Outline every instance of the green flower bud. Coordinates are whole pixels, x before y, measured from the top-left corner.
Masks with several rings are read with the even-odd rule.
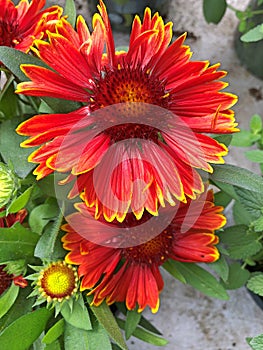
[[[0,208],[4,207],[10,200],[15,194],[18,188],[18,180],[13,173],[4,163],[0,163]]]

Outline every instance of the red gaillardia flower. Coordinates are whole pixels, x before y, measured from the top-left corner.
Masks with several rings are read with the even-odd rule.
[[[113,36],[105,6],[100,0],[99,13],[93,16],[93,31],[91,35],[82,17],[77,18],[76,32],[64,18],[57,25],[57,33],[49,33],[49,42],[37,40],[35,52],[51,69],[33,65],[22,65],[22,70],[32,81],[18,84],[17,93],[36,96],[47,96],[83,102],[86,106],[67,114],[52,114],[38,115],[22,123],[17,129],[18,134],[30,136],[21,146],[26,147],[38,146],[28,160],[39,164],[34,173],[40,179],[55,171],[70,174],[65,181],[75,181],[69,197],[80,193],[87,206],[95,208],[95,218],[102,216],[108,221],[124,221],[130,208],[138,220],[142,218],[145,208],[151,215],[158,215],[158,210],[168,203],[173,206],[179,201],[186,201],[186,196],[193,199],[204,190],[202,180],[196,169],[212,172],[211,163],[223,163],[223,156],[227,154],[227,147],[202,133],[230,133],[237,131],[232,108],[238,97],[221,91],[228,85],[220,80],[227,72],[219,70],[219,64],[209,66],[209,61],[190,61],[191,53],[189,47],[184,45],[185,35],[181,36],[171,44],[172,34],[172,23],[165,24],[157,12],[152,17],[150,9],[146,8],[142,24],[138,16],[134,18],[128,51],[115,51]],[[103,48],[106,43],[106,54]]]
[[[17,6],[10,0],[0,0],[0,46],[6,46],[14,48],[24,52],[28,52],[35,39],[41,39],[44,35],[46,30],[50,30],[54,29],[55,21],[61,17],[62,12],[62,8],[58,6],[53,6],[43,10],[46,0],[32,0],[30,4],[27,0],[20,0]]]
[[[151,220],[157,219],[146,212],[141,220],[136,220],[132,213],[127,214],[123,224],[116,221],[109,223],[102,219],[96,220],[91,216],[87,214],[87,208],[84,203],[77,205],[78,212],[73,213],[66,218],[68,223],[62,227],[68,233],[62,238],[65,249],[70,250],[66,257],[68,263],[79,265],[78,271],[79,277],[82,277],[80,290],[88,290],[88,295],[94,295],[93,303],[98,306],[104,299],[109,304],[116,302],[125,302],[128,309],[134,309],[137,305],[140,312],[148,305],[154,313],[158,310],[159,300],[159,293],[163,287],[163,281],[159,269],[162,264],[169,259],[185,262],[215,262],[219,257],[219,252],[215,246],[218,242],[218,237],[214,232],[225,224],[226,220],[222,213],[223,208],[213,204],[213,192],[209,191],[194,201],[189,200],[187,204],[181,202],[175,215],[168,226],[159,233],[155,231],[155,237],[148,241],[149,233],[145,228],[156,229]],[[126,246],[118,247],[122,238],[130,240]],[[121,226],[127,233],[127,237],[120,237],[119,230]],[[94,238],[98,243],[98,236],[101,240],[99,245],[85,238]],[[150,218],[151,226],[141,225]],[[145,243],[135,245],[139,239]],[[134,227],[138,228],[134,236]]]

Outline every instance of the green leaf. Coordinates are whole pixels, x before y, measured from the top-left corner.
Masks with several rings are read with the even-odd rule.
[[[235,166],[233,165],[226,164],[222,165],[213,165],[214,171],[210,176],[212,181],[218,181],[226,183],[249,190],[254,192],[258,192],[263,193],[263,178],[260,176],[246,169]]]
[[[220,189],[225,193],[231,197],[233,199],[238,199],[238,197],[235,190],[234,186],[223,182],[217,181],[213,181],[213,184]],[[221,204],[219,205],[224,205],[222,204]]]
[[[203,0],[203,11],[205,18],[208,23],[214,23],[216,24],[220,22],[224,15],[226,10],[227,6],[226,0]]]
[[[247,338],[247,341],[250,346],[251,346],[252,350],[262,350],[263,348],[263,334],[260,335],[252,338]]]
[[[193,263],[184,263],[175,261],[175,265],[177,269],[184,277],[187,283],[191,285],[195,288],[200,291],[204,294],[212,297],[224,300],[228,300],[228,296],[225,290],[215,277],[210,274],[210,273],[199,266]]]
[[[173,277],[177,279],[182,283],[186,283],[186,281],[184,277],[177,269],[177,267],[174,261],[175,260],[169,259],[171,260],[167,260],[162,266],[166,271],[170,273]]]
[[[245,189],[235,187],[235,191],[236,193],[239,201],[247,211],[248,212],[250,217],[254,219],[257,219],[261,214],[261,210],[263,207],[263,193],[259,193],[250,191]]]
[[[262,232],[263,230],[263,214],[262,216],[257,219],[257,220],[252,223],[254,231],[257,232]]]
[[[222,206],[226,208],[231,201],[232,201],[232,197],[223,191],[220,191],[214,194],[214,202],[216,206]]]
[[[88,350],[96,350],[100,349],[107,350],[112,350],[110,339],[107,332],[106,331],[103,327],[96,319],[94,315],[93,314],[92,321],[92,330],[87,331],[88,337],[88,341],[89,347],[88,345]]]
[[[2,317],[0,319],[0,332],[14,321],[23,315],[32,311],[32,306],[34,302],[34,298],[28,298],[26,297],[30,294],[31,288],[29,285],[28,287],[27,287],[23,289],[18,287],[19,291],[18,297],[16,299],[14,303],[7,313]]]
[[[37,182],[37,184],[44,194],[53,197],[57,199],[70,201],[67,197],[69,192],[72,187],[72,184],[58,185],[58,181],[65,179],[65,174],[61,174],[57,173],[55,175],[51,174]]]
[[[221,277],[223,281],[226,281],[228,279],[229,273],[229,266],[224,256],[222,254],[219,259],[215,262],[210,264],[209,266]]]
[[[140,320],[139,325],[152,333],[154,333],[158,335],[162,335],[162,333],[155,327],[142,315]]]
[[[251,161],[257,163],[263,163],[263,150],[250,150],[245,152],[245,156]]]
[[[51,108],[54,113],[68,113],[72,111],[74,111],[80,108],[82,105],[81,103],[69,100],[60,99],[48,97],[41,97],[42,100]]]
[[[229,290],[232,289],[237,289],[243,286],[244,286],[248,279],[250,274],[247,270],[242,268],[238,262],[231,264],[229,267],[229,275],[227,281],[222,281],[222,285],[227,289]]]
[[[262,23],[251,29],[248,32],[241,36],[241,41],[246,42],[255,42],[259,41],[263,39],[263,23]]]
[[[19,289],[20,288],[13,283],[12,283],[10,287],[0,296],[0,318],[7,313],[14,303],[18,295]]]
[[[257,253],[262,247],[261,243],[258,241],[259,237],[257,233],[253,232],[249,232],[247,226],[243,225],[236,225],[238,226],[227,227],[223,233],[219,233],[220,242],[225,244],[227,246],[227,250],[230,256],[234,259],[240,259],[244,260],[249,257]]]
[[[16,213],[20,210],[24,208],[29,200],[33,187],[32,185],[31,187],[27,188],[21,195],[14,200],[8,208],[8,212],[11,213]]]
[[[129,339],[132,335],[139,323],[141,318],[141,313],[138,313],[137,310],[128,310],[125,324],[125,335],[126,339]]]
[[[133,337],[134,336],[139,339],[144,341],[145,342],[158,346],[164,346],[168,344],[168,342],[167,340],[140,327],[137,327],[133,333]],[[116,318],[116,320],[120,328],[125,329],[125,321],[121,320],[123,319]]]
[[[65,8],[64,11],[64,15],[68,16],[67,19],[67,20],[72,26],[74,28],[76,20],[76,9],[74,0],[66,0]]]
[[[3,88],[0,94],[0,111],[4,114],[5,118],[6,119],[10,119],[17,116],[18,112],[17,110],[18,104],[17,102],[18,98],[16,94],[14,94],[14,87],[12,83],[8,85],[8,87],[4,90]]]
[[[90,307],[97,319],[117,345],[123,350],[128,350],[127,346],[124,340],[121,332],[116,321],[116,320],[107,304],[104,301],[100,306],[96,307],[97,306],[90,305]],[[88,299],[89,304],[91,304],[93,299],[91,296],[87,296],[87,301]]]
[[[47,332],[44,336],[42,340],[42,342],[46,344],[50,344],[54,342],[56,340],[64,333],[65,323],[64,319],[61,319],[53,325]]]
[[[246,225],[246,226],[251,222],[253,221],[253,217],[250,214],[247,209],[245,209],[243,205],[239,202],[237,200],[234,204],[233,209],[233,213],[234,221],[236,225]]]
[[[37,233],[41,234],[43,231],[45,227],[51,220],[55,220],[59,214],[59,209],[56,201],[54,200],[48,203],[39,205],[33,209],[29,216],[29,224],[32,230]]]
[[[92,327],[88,311],[85,305],[84,304],[83,298],[80,296],[79,300],[74,299],[73,301],[72,310],[69,304],[65,302],[62,307],[61,309],[61,313],[67,323],[77,328],[85,330],[90,330],[93,328]]]
[[[253,276],[252,275],[248,281],[247,286],[247,288],[256,294],[260,295],[258,296],[263,296],[263,273],[259,273],[259,274]]]
[[[52,260],[54,253],[56,245],[56,243],[59,237],[60,228],[64,217],[62,212],[61,211],[55,221],[50,228],[47,226],[45,231],[44,232],[41,236],[35,248],[35,253],[34,251],[35,256],[43,259],[48,258]]]
[[[12,47],[1,46],[0,49],[0,60],[20,81],[24,81],[29,80],[21,70],[19,65],[23,64],[31,64],[44,67],[48,67],[45,63],[35,56],[26,54],[18,50],[11,48]]]
[[[233,134],[232,141],[231,139],[231,144],[232,146],[243,147],[249,147],[253,145],[254,143],[260,139],[260,135],[255,135],[250,132],[251,131],[245,130],[240,130],[240,132]]]
[[[220,143],[223,143],[224,145],[229,146],[231,142],[233,135],[231,134],[224,134],[220,135],[216,135],[215,137],[212,137]]]
[[[38,338],[44,329],[48,320],[52,316],[52,311],[48,310],[45,308],[41,308],[19,318],[12,323],[5,329],[1,332],[0,337],[1,350],[27,350],[30,345]]]
[[[6,263],[7,261],[23,259],[30,261],[34,254],[34,250],[36,243],[39,238],[40,237],[36,234],[23,227],[20,223],[16,223],[16,224],[9,228],[0,228],[0,263]]]
[[[262,117],[260,115],[256,114],[254,114],[251,119],[250,122],[250,129],[253,134],[257,134],[261,132],[263,126]]]
[[[82,329],[78,328],[75,327],[66,322],[65,322],[64,343],[65,350],[84,350],[89,349],[89,339],[88,332]]]
[[[19,177],[24,178],[30,173],[35,166],[36,165],[27,161],[28,156],[33,152],[35,148],[24,148],[20,147],[20,143],[26,138],[18,135],[15,130],[19,123],[18,118],[14,119],[5,121],[1,124],[0,129],[0,152],[2,157],[6,164],[11,163],[15,172]],[[1,52],[1,45],[0,50]]]
[[[59,341],[56,341],[50,344],[48,344],[45,346],[45,350],[61,350],[61,347]],[[35,349],[38,350],[40,349]]]

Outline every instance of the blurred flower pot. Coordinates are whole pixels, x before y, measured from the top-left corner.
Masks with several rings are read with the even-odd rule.
[[[241,42],[240,37],[244,34],[237,31],[234,44],[237,55],[240,60],[242,65],[251,73],[259,78],[263,79],[263,40],[255,42]],[[249,19],[247,23],[252,27],[257,25],[263,23],[263,13],[258,15],[254,15],[251,19]],[[257,4],[257,0],[252,0],[249,5],[252,10],[263,10],[263,4],[259,6]]]
[[[129,32],[135,15],[137,14],[141,17],[143,16],[146,6],[150,7],[153,13],[158,11],[163,18],[165,18],[167,14],[169,6],[169,0],[104,0],[109,16],[113,30],[118,31],[125,32]],[[89,4],[90,11],[92,14],[97,11],[98,0],[88,0]]]

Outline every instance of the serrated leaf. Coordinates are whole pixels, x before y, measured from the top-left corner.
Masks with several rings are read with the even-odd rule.
[[[251,119],[250,122],[250,129],[253,134],[259,134],[257,133],[261,132],[263,126],[262,117],[260,115],[256,114],[254,114]]]
[[[253,162],[258,163],[263,163],[263,150],[249,150],[251,151],[246,151],[245,154],[246,158]]]
[[[139,323],[141,318],[141,313],[138,313],[137,310],[128,310],[127,313],[125,325],[125,335],[126,339],[129,339],[132,335]]]
[[[100,306],[96,307],[97,306],[90,305],[90,307],[97,319],[117,345],[123,350],[128,350],[127,346],[124,340],[115,318],[110,310],[108,306],[104,301]],[[89,304],[92,302],[93,298],[90,296],[87,297]]]
[[[257,220],[252,223],[254,231],[257,232],[259,232],[263,231],[263,214],[262,216],[257,219]]]
[[[17,213],[17,212],[25,207],[30,198],[33,187],[32,185],[31,187],[27,188],[21,195],[14,200],[8,208],[8,212],[11,213]]]
[[[249,214],[250,217],[255,220],[256,219],[261,215],[261,208],[263,208],[263,193],[259,193],[240,188],[235,187],[235,191],[238,197],[238,200],[243,206]]]
[[[247,284],[247,288],[256,294],[260,296],[263,296],[263,273],[261,273],[254,276],[251,276]]]
[[[247,209],[245,209],[243,205],[239,202],[237,200],[234,204],[233,209],[233,213],[234,221],[236,225],[246,225],[246,226],[251,222],[253,221],[253,217],[250,214]]]
[[[63,334],[64,330],[65,323],[64,319],[61,319],[53,325],[47,332],[42,339],[42,342],[46,344],[50,344],[54,342],[56,340]]]
[[[168,341],[167,340],[140,327],[138,327],[134,330],[133,335],[133,336],[148,343],[158,346],[163,346],[167,345]],[[123,319],[116,318],[116,320],[119,326],[123,329],[125,329],[125,321],[121,320]]]
[[[228,295],[225,290],[215,277],[210,274],[210,273],[199,266],[193,263],[184,263],[175,261],[175,265],[177,269],[184,277],[187,283],[189,284],[206,295],[223,300],[227,300],[229,299]]]
[[[67,20],[72,26],[74,28],[76,20],[76,9],[74,0],[66,0],[64,12],[65,13],[63,14],[67,16]]]
[[[53,312],[45,308],[40,308],[17,319],[1,332],[0,337],[1,350],[25,350],[37,339],[44,329],[48,320],[49,320]]]
[[[262,247],[261,243],[258,241],[259,237],[257,233],[253,232],[249,232],[247,226],[243,225],[236,225],[238,226],[227,227],[223,233],[219,233],[220,242],[225,244],[227,246],[227,250],[231,258],[236,259],[240,259],[244,260],[249,257],[257,253]]]
[[[222,285],[227,289],[229,290],[232,289],[237,289],[245,285],[250,275],[249,271],[246,271],[248,270],[242,268],[239,263],[234,263],[229,266],[229,275],[227,281],[222,281]]]
[[[252,349],[253,350],[262,350],[263,348],[263,334],[260,335],[252,338],[247,338],[247,341],[250,346]]]
[[[34,233],[23,227],[20,223],[16,223],[16,224],[9,228],[0,228],[0,263],[6,263],[7,261],[23,259],[30,261],[34,254],[34,250],[37,240],[38,242],[39,236]]]
[[[226,0],[203,0],[203,11],[205,18],[208,23],[214,23],[216,24],[220,22],[224,15],[226,10],[227,6]]]
[[[81,297],[76,300],[74,298],[73,304],[71,309],[68,303],[64,303],[61,309],[61,313],[64,318],[66,322],[75,327],[84,330],[90,330],[93,328],[92,327],[88,311],[84,304],[82,297]]]
[[[250,132],[251,131],[245,130],[240,130],[240,132],[233,134],[232,141],[231,139],[231,144],[232,146],[241,147],[249,147],[253,145],[254,143],[260,139],[260,135],[255,135]]]
[[[19,289],[20,288],[12,283],[10,287],[0,296],[0,318],[2,318],[8,311],[11,308],[15,301],[18,295]]]
[[[263,39],[263,24],[260,24],[255,27],[249,30],[249,31],[240,37],[241,41],[246,42],[255,42],[259,41]]]
[[[20,143],[27,138],[18,135],[15,131],[16,127],[18,126],[19,122],[18,118],[6,121],[1,124],[0,129],[0,152],[2,157],[6,164],[11,163],[15,172],[19,177],[24,178],[29,174],[36,165],[27,161],[29,154],[33,152],[35,148],[34,147],[30,148],[24,148],[20,147]],[[0,48],[1,51],[1,45]]]
[[[218,181],[222,182],[252,191],[253,192],[258,192],[263,193],[263,178],[260,176],[246,169],[235,166],[233,165],[226,164],[222,165],[213,165],[214,171],[210,176],[212,181]]]

